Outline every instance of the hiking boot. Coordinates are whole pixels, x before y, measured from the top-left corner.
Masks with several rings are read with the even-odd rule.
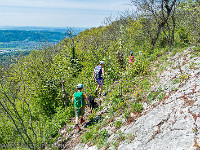
[[[97,90],[95,90],[95,95],[97,95]]]
[[[85,123],[85,119],[81,118],[80,121],[80,123],[81,125],[84,121]]]
[[[78,132],[79,130],[80,132],[80,129],[77,123],[75,126]]]

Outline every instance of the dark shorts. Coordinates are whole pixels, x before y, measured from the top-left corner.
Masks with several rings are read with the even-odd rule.
[[[102,79],[96,79],[97,84],[100,85],[104,85],[104,80]]]
[[[83,107],[79,109],[75,108],[75,117],[79,117],[84,115],[85,113],[85,107],[84,109]]]

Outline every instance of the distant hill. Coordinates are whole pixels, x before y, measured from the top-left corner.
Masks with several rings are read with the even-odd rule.
[[[82,27],[73,27],[75,28],[67,27],[28,27],[24,27],[6,26],[0,26],[0,42],[4,42],[19,41],[28,41],[47,42],[56,42],[60,41],[66,37],[66,33],[68,30],[72,30],[76,33],[74,34],[78,34],[88,28]]]
[[[10,64],[14,62],[15,59],[12,58],[18,58],[18,55],[27,55],[29,54],[31,50],[38,49],[42,48],[44,45],[47,46],[51,46],[56,44],[63,40],[63,39],[67,37],[66,31],[67,33],[68,29],[73,31],[75,35],[80,33],[80,32],[85,30],[87,28],[67,28],[43,27],[24,27],[4,26],[0,26],[0,65]]]
[[[66,37],[65,34],[65,33],[58,32],[44,31],[28,31],[12,30],[0,30],[0,42],[4,42],[19,41],[31,41],[46,42],[44,41],[52,42],[59,41]]]

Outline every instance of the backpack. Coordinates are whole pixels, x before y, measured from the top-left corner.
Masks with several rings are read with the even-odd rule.
[[[95,77],[94,75],[95,79],[99,79],[100,77],[100,75],[101,67],[95,67]]]
[[[78,109],[79,109],[85,105],[83,93],[81,92],[76,92],[78,93],[74,93],[74,98],[73,103],[74,101],[74,107]]]

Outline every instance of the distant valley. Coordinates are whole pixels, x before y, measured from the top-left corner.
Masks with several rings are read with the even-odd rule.
[[[68,28],[44,27],[20,27],[4,26],[0,26],[0,65],[8,64],[12,63],[12,57],[14,56],[18,56],[22,51],[23,55],[27,55],[30,51],[36,49],[40,49],[45,46],[52,46],[57,44],[65,38],[67,37],[67,33],[65,33],[69,30],[73,30],[74,34],[78,34],[82,31],[83,31],[88,28],[75,27],[77,28]]]
[[[50,45],[59,43],[62,40],[67,37],[67,36],[66,32],[69,30],[73,30],[74,34],[78,34],[82,31],[83,31],[88,28],[80,27],[71,28],[65,27],[67,28],[45,27],[23,27],[5,26],[0,26],[0,50],[1,54],[4,50],[6,52],[16,50],[31,50],[37,48],[41,46],[44,46],[44,44]]]

